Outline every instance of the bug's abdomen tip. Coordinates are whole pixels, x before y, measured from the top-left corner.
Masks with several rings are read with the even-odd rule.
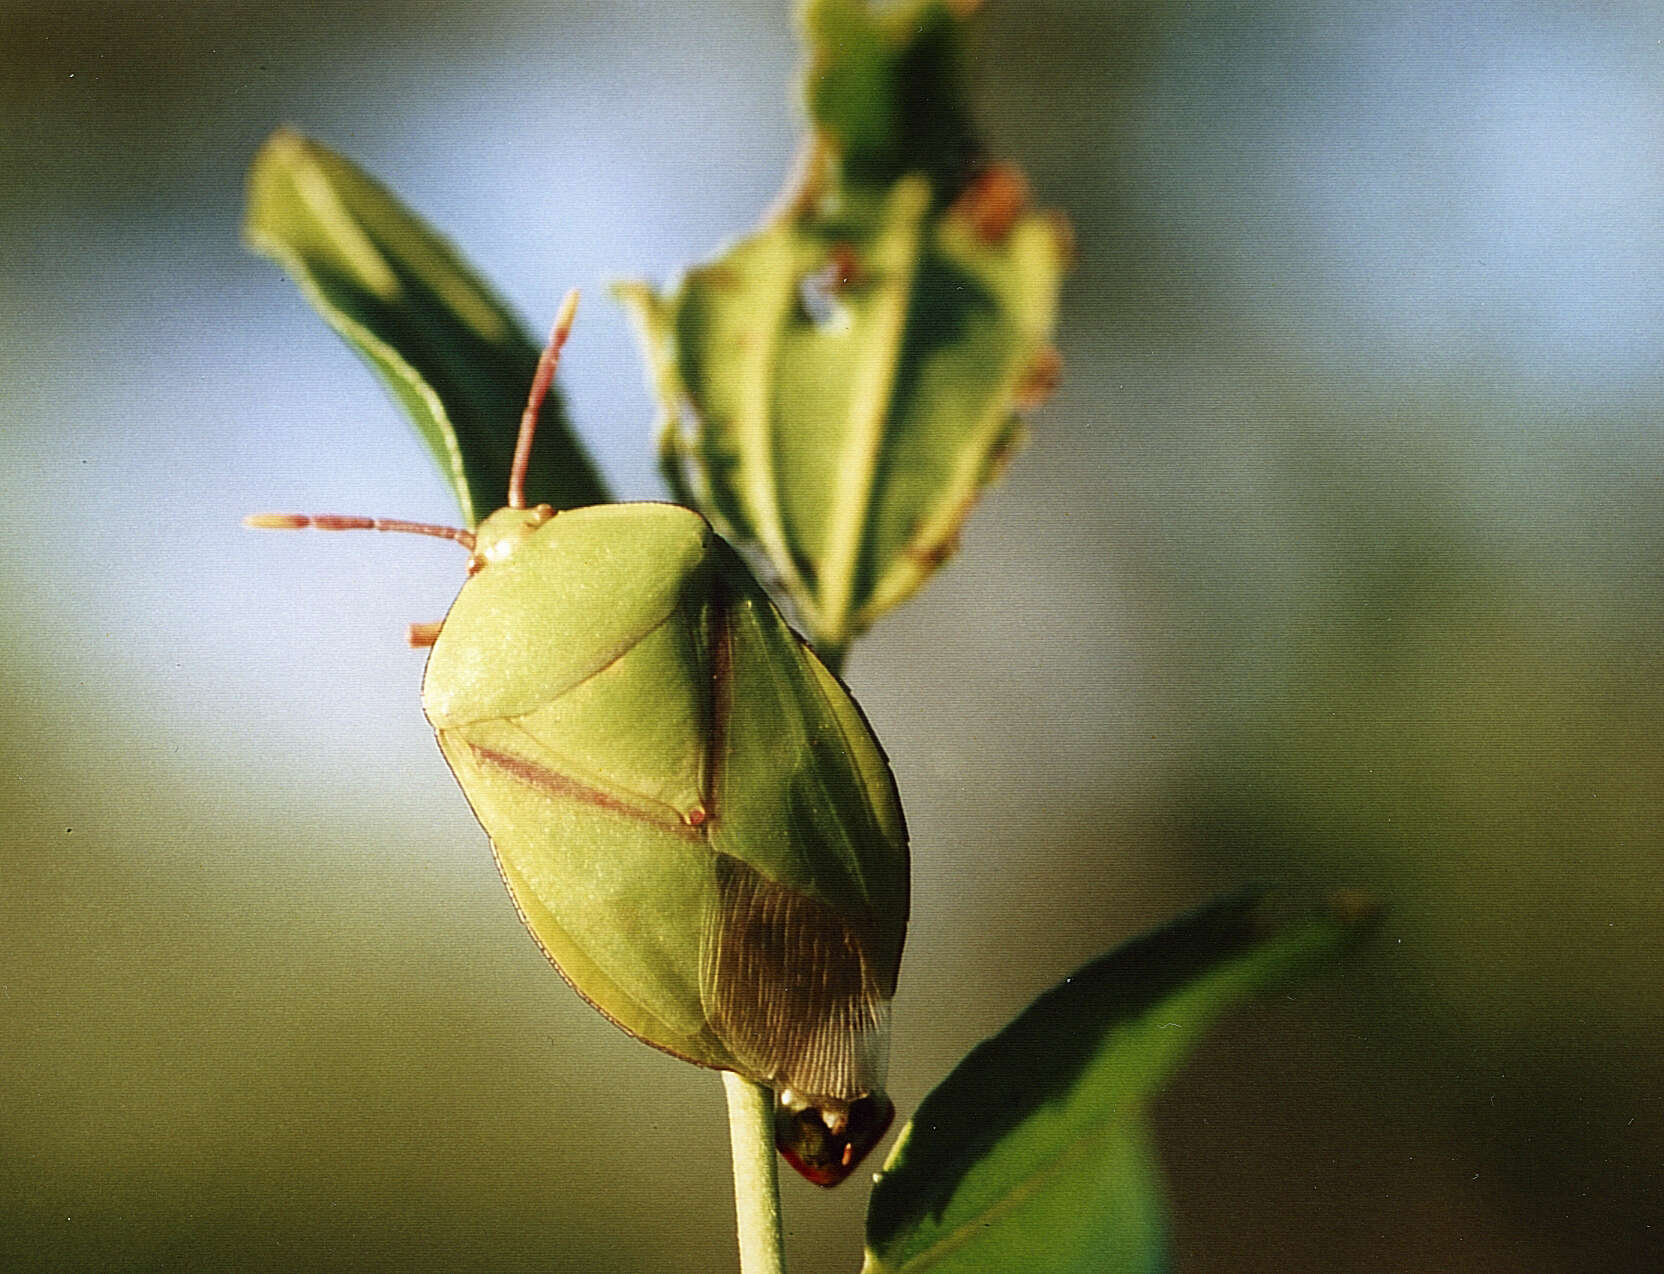
[[[781,1104],[776,1111],[776,1146],[787,1162],[809,1182],[829,1189],[847,1178],[888,1131],[896,1113],[893,1102],[882,1094],[870,1094],[853,1101],[842,1118],[829,1119],[827,1113],[813,1106],[795,1110]]]

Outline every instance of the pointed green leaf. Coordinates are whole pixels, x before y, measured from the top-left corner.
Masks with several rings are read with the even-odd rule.
[[[803,91],[809,119],[839,165],[841,183],[883,187],[909,172],[929,173],[939,192],[951,197],[969,174],[983,151],[972,126],[966,66],[966,16],[975,3],[922,0],[876,8],[866,0],[808,0],[803,9],[803,25],[809,56]]]
[[[1354,903],[1272,924],[1262,899],[1242,895],[1221,900],[1095,960],[1039,998],[999,1034],[979,1046],[927,1097],[900,1136],[873,1191],[868,1216],[866,1274],[963,1274],[1019,1270],[1029,1274],[1150,1274],[1166,1269],[1165,1228],[1145,1121],[1146,1104],[1221,1011],[1338,951],[1367,912]]]
[[[504,500],[520,415],[535,371],[540,347],[454,248],[351,162],[325,147],[289,131],[279,131],[260,149],[249,174],[245,228],[247,243],[285,268],[321,315],[369,364],[411,419],[456,495],[466,524],[472,526]],[[527,499],[564,508],[601,503],[609,498],[593,466],[571,433],[559,401],[552,395],[543,410],[538,441],[526,483]]]
[[[638,284],[620,292],[637,316],[661,406],[661,435],[672,472],[686,473],[680,491],[737,540],[758,545],[770,560],[816,645],[831,660],[877,617],[912,593],[953,551],[962,520],[1022,437],[1019,412],[1044,391],[1056,367],[1049,343],[1068,243],[1055,218],[1023,211],[1010,197],[1011,174],[994,169],[947,209],[932,211],[928,181],[918,175],[897,180],[882,197],[842,200],[836,210],[778,218],[659,297]]]
[[[1013,167],[988,163],[972,128],[966,73],[966,31],[974,0],[913,0],[881,7],[864,0],[806,0],[802,12],[808,59],[804,87],[812,140],[804,168],[774,218],[661,297],[638,283],[619,290],[636,315],[660,405],[661,457],[674,495],[708,514],[731,538],[760,548],[823,656],[836,666],[850,641],[911,593],[953,552],[965,516],[1023,438],[1019,413],[1041,401],[1058,372],[1051,340],[1060,281],[1072,247],[1062,217],[1028,209],[1026,183]]]

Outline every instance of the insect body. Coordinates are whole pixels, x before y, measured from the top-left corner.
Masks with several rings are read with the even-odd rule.
[[[471,548],[470,575],[433,639],[421,697],[442,751],[490,840],[503,878],[526,926],[569,983],[610,1020],[648,1043],[701,1065],[733,1070],[777,1090],[776,1144],[806,1178],[826,1186],[842,1181],[887,1128],[894,1110],[884,1093],[889,1017],[909,907],[906,833],[892,778],[879,746],[849,694],[783,620],[743,563],[698,514],[671,504],[617,504],[563,511],[522,507],[514,481],[509,505],[456,537]],[[257,525],[375,525],[368,520],[277,517],[255,519]],[[565,312],[546,360],[550,371],[571,314]],[[535,385],[522,450],[541,394]]]

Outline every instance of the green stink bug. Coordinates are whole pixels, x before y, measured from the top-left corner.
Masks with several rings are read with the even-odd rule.
[[[776,1090],[776,1145],[804,1176],[822,1186],[841,1182],[884,1133],[894,1114],[884,1090],[890,1013],[909,907],[905,824],[886,759],[850,694],[785,622],[747,568],[698,513],[668,504],[615,504],[568,510],[524,506],[521,488],[538,412],[574,316],[576,293],[565,302],[526,403],[506,506],[471,531],[387,520],[278,514],[247,519],[258,527],[394,530],[444,536],[470,548],[469,577],[440,626],[412,626],[412,644],[431,645],[421,696],[443,754],[491,842],[499,869],[524,924],[573,989],[626,1032],[693,1063],[737,1072]]]

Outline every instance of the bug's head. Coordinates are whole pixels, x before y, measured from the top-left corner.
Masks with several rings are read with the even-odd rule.
[[[474,532],[474,551],[469,561],[469,574],[474,573],[492,563],[503,560],[526,539],[555,515],[553,508],[545,503],[529,508],[505,507],[496,511],[479,523]]]
[[[555,510],[545,503],[526,508],[523,485],[529,465],[532,445],[541,408],[550,387],[563,349],[574,323],[580,293],[574,288],[563,298],[548,341],[540,357],[521,418],[508,483],[506,505],[481,521],[474,531],[474,544],[468,567],[469,575],[506,558],[526,539],[555,515]]]
[[[546,503],[526,508],[523,489],[538,417],[575,318],[579,294],[575,288],[564,297],[547,344],[538,361],[520,424],[509,476],[506,506],[485,518],[474,530],[400,520],[337,515],[257,514],[244,518],[245,525],[261,529],[379,530],[421,534],[453,540],[471,551],[468,567],[470,575],[510,554],[517,546],[554,516],[554,510]],[[413,646],[432,646],[439,626],[432,624],[411,625],[410,641]]]
[[[777,1105],[775,1119],[776,1146],[792,1167],[813,1184],[832,1188],[847,1178],[888,1130],[895,1114],[894,1104],[883,1094],[865,1095],[847,1104],[797,1107],[784,1097]]]

